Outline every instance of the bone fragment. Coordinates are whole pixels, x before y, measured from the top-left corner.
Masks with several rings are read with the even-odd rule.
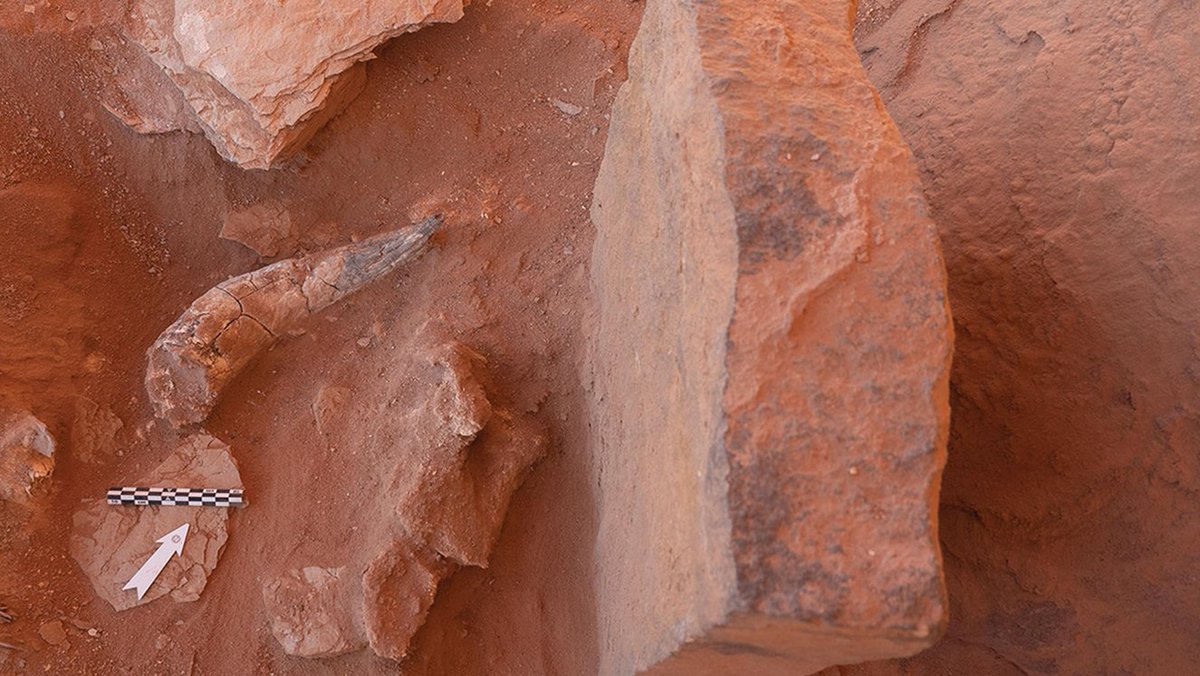
[[[433,216],[418,225],[382,234],[314,256],[284,260],[221,282],[195,300],[149,349],[146,387],[157,416],[179,427],[200,422],[207,418],[225,387],[261,352],[282,336],[297,329],[309,316],[332,305],[422,254],[430,235],[441,225],[441,217]]]

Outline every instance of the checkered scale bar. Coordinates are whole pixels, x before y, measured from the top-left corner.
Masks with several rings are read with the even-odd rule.
[[[111,505],[138,505],[234,507],[244,505],[243,496],[243,489],[185,488],[142,487],[114,487],[107,491],[107,503]]]

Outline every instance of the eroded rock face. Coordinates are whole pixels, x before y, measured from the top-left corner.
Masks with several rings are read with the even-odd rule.
[[[493,396],[485,358],[460,342],[418,339],[415,360],[402,372],[403,392],[383,397],[389,408],[384,426],[358,432],[362,436],[346,435],[346,422],[372,402],[356,401],[354,391],[333,385],[322,386],[313,410],[323,434],[338,438],[346,445],[364,450],[382,449],[360,482],[375,488],[356,506],[361,517],[354,528],[363,530],[366,546],[349,551],[331,568],[302,567],[277,575],[264,586],[264,598],[275,636],[290,655],[330,656],[368,645],[379,656],[401,661],[408,654],[413,636],[424,623],[441,583],[461,566],[486,567],[515,491],[546,451],[546,435],[530,420],[513,413]],[[371,418],[380,420],[378,409],[372,408]]]
[[[661,668],[664,673],[808,672],[835,663],[911,653],[931,643],[945,619],[936,524],[936,499],[945,452],[951,331],[940,252],[908,150],[879,104],[850,40],[850,4],[842,0],[792,0],[778,3],[649,2],[630,60],[630,77],[618,97],[591,213],[598,229],[591,270],[599,307],[599,344],[592,361],[597,394],[601,497],[601,623],[615,644],[602,658],[603,672],[645,669],[689,637],[699,640]],[[669,593],[646,595],[662,578],[674,581]],[[650,488],[638,479],[652,470],[659,477]]]
[[[455,569],[454,564],[431,554],[428,550],[416,549],[405,543],[397,543],[377,557],[367,568],[363,575],[363,617],[371,649],[380,656],[398,661],[407,655],[412,638],[423,624],[434,601],[439,583]]]
[[[169,77],[207,137],[224,157],[247,168],[265,168],[296,151],[362,89],[366,77],[362,62],[372,58],[375,49],[389,39],[432,23],[457,21],[463,15],[464,0],[376,0],[345,4],[316,0],[292,0],[281,4],[234,0],[207,2],[195,0],[138,0],[132,12],[127,33]],[[151,78],[139,78],[127,92],[127,105],[117,108],[119,117],[151,132],[178,125],[169,120],[172,103]],[[146,104],[135,103],[142,96]]]
[[[97,595],[119,611],[150,602],[168,594],[177,602],[196,601],[206,586],[208,577],[216,567],[228,536],[229,510],[224,508],[169,506],[111,506],[101,499],[87,501],[73,517],[74,528],[70,548],[72,556],[90,580]],[[242,488],[236,463],[226,444],[206,434],[196,434],[185,439],[161,465],[138,481],[141,486],[205,488]],[[182,554],[172,558],[140,601],[133,590],[121,589],[158,546],[156,540],[185,523],[191,524]]]
[[[946,638],[913,660],[872,665],[854,674],[1176,674],[1193,672],[1200,657],[1200,547],[1200,377],[1197,373],[1200,326],[1200,190],[1197,112],[1200,108],[1200,4],[1166,0],[1101,2],[860,0],[856,33],[865,66],[918,160],[932,212],[944,238],[951,299],[959,332],[952,379],[955,404],[940,523],[952,609]]]
[[[54,454],[56,443],[44,424],[30,413],[22,411],[0,409],[0,499],[21,502],[29,499],[35,486],[53,472],[55,464]]]

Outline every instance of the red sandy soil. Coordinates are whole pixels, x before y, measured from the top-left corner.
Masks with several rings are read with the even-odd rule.
[[[952,612],[948,634],[938,646],[915,658],[854,672],[884,674],[1190,674],[1200,662],[1200,412],[1200,238],[1200,5],[1190,0],[1045,1],[1041,0],[862,0],[856,37],[866,68],[918,160],[931,209],[943,238],[956,331],[949,463],[944,477],[940,526]]]
[[[405,673],[594,673],[598,654],[591,574],[596,515],[585,457],[580,359],[592,231],[587,212],[606,134],[606,116],[642,6],[626,2],[517,2],[476,2],[458,24],[432,27],[394,41],[369,66],[367,89],[297,157],[273,172],[245,171],[224,162],[199,135],[140,136],[117,123],[98,103],[106,54],[88,43],[116,40],[102,13],[81,7],[73,22],[42,4],[33,17],[6,7],[0,22],[0,188],[23,191],[0,216],[5,268],[0,269],[0,391],[44,420],[60,441],[59,466],[31,518],[13,507],[0,507],[0,599],[18,619],[0,627],[0,639],[20,649],[0,651],[0,673],[391,673],[398,665],[363,652],[323,662],[287,657],[271,635],[259,600],[262,579],[296,565],[335,564],[357,515],[352,477],[370,475],[354,453],[317,432],[309,407],[321,384],[350,382],[363,400],[397,386],[394,348],[433,317],[485,354],[505,397],[549,426],[554,448],[516,497],[489,569],[463,569],[440,593]],[[76,505],[155,466],[172,449],[175,432],[153,418],[142,387],[146,348],[195,296],[226,277],[260,265],[253,252],[217,237],[225,213],[266,199],[280,199],[300,226],[301,248],[313,250],[402,225],[436,208],[448,220],[434,250],[412,266],[316,319],[305,335],[281,343],[239,379],[205,427],[233,447],[252,506],[233,515],[228,546],[200,601],[183,605],[164,600],[119,614],[98,599],[66,550]],[[124,421],[116,454],[89,465],[71,456],[70,428],[79,396],[107,405]],[[70,645],[49,646],[36,632],[44,622],[64,620]],[[552,98],[584,107],[575,117],[558,110]],[[371,426],[373,406],[347,406]]]

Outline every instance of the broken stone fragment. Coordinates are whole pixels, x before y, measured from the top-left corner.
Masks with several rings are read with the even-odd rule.
[[[370,646],[377,655],[398,661],[407,655],[412,638],[423,624],[434,601],[439,583],[455,569],[454,565],[433,555],[429,551],[415,548],[406,543],[396,543],[373,561],[363,574],[363,617]]]
[[[320,387],[311,405],[311,409],[318,432],[324,434],[329,425],[340,413],[351,393],[350,388],[327,384]]]
[[[372,0],[350,3],[321,0],[291,0],[286,3],[266,3],[247,0],[138,0],[131,11],[127,33],[172,82],[201,128],[222,156],[244,167],[264,169],[294,153],[361,91],[365,81],[364,61],[374,58],[374,50],[388,40],[432,23],[457,21],[463,14],[464,0]],[[126,99],[163,98],[153,87],[135,86],[126,91]],[[164,109],[170,105],[147,102],[126,107]],[[122,115],[139,121],[147,115]]]
[[[411,397],[409,407],[393,414],[390,429],[362,430],[335,424],[340,417],[354,415],[354,401],[343,401],[327,410],[321,428],[338,433],[343,444],[367,448],[383,442],[389,450],[370,465],[371,481],[380,487],[371,494],[371,503],[360,506],[364,513],[383,515],[377,525],[383,545],[364,561],[358,553],[347,553],[345,562],[337,562],[339,582],[296,582],[304,575],[299,571],[289,571],[264,588],[267,610],[282,646],[291,654],[314,654],[366,642],[377,655],[399,660],[407,655],[414,635],[423,624],[435,598],[439,584],[462,565],[486,566],[503,524],[512,497],[533,466],[546,453],[546,434],[530,419],[517,416],[492,399],[485,358],[461,343],[451,341],[419,346],[402,379]],[[313,599],[321,617],[344,618],[317,623],[322,627],[332,624],[339,627],[311,638],[296,618],[298,599]],[[362,585],[346,583],[348,573],[357,571]],[[354,607],[353,622],[337,614]],[[361,639],[344,628],[362,626]],[[327,398],[325,386],[317,401]]]
[[[357,620],[353,600],[358,582],[344,567],[334,568],[306,567],[266,581],[262,591],[265,608],[270,618],[272,633],[287,654],[306,657],[331,657],[362,648],[367,644]]]
[[[630,673],[648,669],[686,640],[692,641],[658,673],[810,673],[834,664],[910,654],[934,643],[947,618],[937,534],[937,497],[946,450],[951,329],[942,259],[912,158],[866,77],[850,36],[853,1],[785,0],[778,2],[688,2],[649,0],[629,60],[629,77],[617,95],[591,210],[597,232],[590,268],[599,322],[591,364],[595,387],[598,518],[597,553],[598,621],[607,631],[600,672]]]
[[[289,259],[225,280],[195,300],[179,318],[161,334],[149,349],[145,385],[157,416],[179,427],[206,419],[226,386],[262,351],[282,336],[298,329],[305,319],[355,292],[422,253],[429,238],[442,221],[433,216],[419,225],[385,233],[308,258]]]
[[[264,258],[272,258],[278,255],[288,247],[296,244],[297,232],[287,209],[279,201],[269,200],[245,209],[229,213],[226,217],[220,234],[220,238],[240,243]]]
[[[459,436],[473,438],[487,424],[492,414],[491,405],[476,375],[476,369],[483,368],[484,360],[481,356],[460,343],[454,343],[434,360],[444,371],[445,378],[433,397],[435,411],[449,429]]]
[[[55,467],[55,442],[44,424],[28,412],[0,409],[0,499],[22,502],[28,499],[37,483],[50,475]]]
[[[112,506],[102,499],[88,500],[74,516],[70,551],[98,595],[119,611],[152,601],[169,593],[176,602],[196,601],[207,584],[208,577],[216,567],[228,536],[229,509],[223,508],[170,506]],[[195,434],[185,439],[161,465],[131,485],[163,487],[213,488],[242,488],[236,463],[226,444],[206,434]],[[121,589],[159,545],[156,540],[185,523],[191,524],[182,554],[170,559],[155,582],[139,602],[134,590]]]
[[[55,646],[70,647],[66,630],[62,621],[56,620],[43,623],[39,627],[38,632],[41,638],[49,644]]]

